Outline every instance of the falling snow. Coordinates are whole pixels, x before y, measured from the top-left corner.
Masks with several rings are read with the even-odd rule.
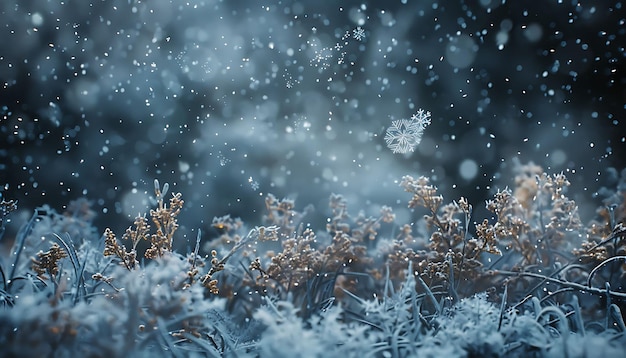
[[[572,174],[572,190],[585,197],[613,180],[607,169],[625,167],[624,102],[622,88],[626,87],[623,4],[618,2],[516,1],[448,2],[424,1],[379,1],[338,5],[332,2],[258,1],[137,1],[73,2],[4,0],[0,9],[3,22],[0,32],[0,190],[4,198],[17,199],[24,214],[47,202],[62,206],[83,195],[93,201],[100,223],[114,221],[122,231],[147,197],[154,177],[172,184],[179,192],[187,192],[189,230],[206,225],[206,219],[230,211],[254,218],[264,206],[258,195],[267,191],[283,197],[291,195],[318,208],[312,215],[325,216],[319,199],[337,191],[361,200],[362,207],[399,200],[394,182],[406,174],[431,176],[440,186],[479,202],[514,176],[515,162],[533,162],[551,171]]]
[[[210,218],[241,218],[249,229],[262,226],[272,195],[283,199],[280,210],[291,213],[291,198],[296,198],[303,215],[284,216],[283,227],[295,226],[286,236],[309,229],[309,223],[324,223],[317,234],[320,241],[334,237],[326,227],[348,216],[336,194],[344,195],[369,230],[390,229],[368,247],[391,245],[404,234],[404,243],[430,240],[425,227],[417,224],[423,208],[406,206],[406,194],[397,185],[402,178],[428,177],[445,198],[466,198],[473,206],[462,220],[475,243],[473,219],[488,215],[485,226],[499,219],[481,203],[543,168],[550,173],[564,173],[571,182],[567,195],[575,200],[582,217],[593,219],[597,201],[605,201],[610,218],[618,212],[611,190],[626,178],[626,91],[626,4],[619,1],[445,1],[387,0],[356,2],[273,0],[263,1],[168,0],[46,1],[1,0],[0,11],[0,249],[0,258],[11,249],[7,237],[15,238],[32,213],[46,210],[62,212],[77,201],[99,232],[69,231],[65,225],[54,226],[60,237],[101,236],[105,226],[123,234],[138,213],[145,213],[156,200],[153,194],[155,178],[170,185],[169,192],[182,192],[186,204],[180,213],[181,246],[192,247],[200,231],[210,243],[224,232]],[[366,221],[384,211],[409,225],[394,228],[383,219]],[[367,284],[357,274],[340,281],[347,287]],[[11,284],[5,281],[0,296],[5,310]],[[44,280],[28,275],[35,288],[44,290]],[[526,188],[514,193],[520,201],[531,190]],[[70,302],[52,294],[44,301]],[[180,342],[198,332],[181,331]],[[72,221],[76,216],[62,214],[59,220]],[[457,228],[456,216],[445,225]],[[327,207],[332,193],[335,207]],[[545,230],[554,224],[546,217]],[[53,325],[47,333],[63,330]],[[623,287],[610,287],[623,295]]]

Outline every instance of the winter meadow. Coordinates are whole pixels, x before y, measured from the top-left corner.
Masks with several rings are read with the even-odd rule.
[[[626,340],[626,4],[615,0],[450,0],[336,1],[174,0],[3,0],[0,4],[0,357],[624,357]]]

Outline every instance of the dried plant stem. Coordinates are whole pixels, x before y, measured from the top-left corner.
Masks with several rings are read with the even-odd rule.
[[[572,282],[562,280],[539,274],[528,272],[517,272],[509,271],[497,270],[493,273],[508,276],[519,276],[530,277],[544,280],[545,281],[555,283],[578,290],[588,292],[597,295],[602,296],[606,296],[608,295],[613,298],[626,299],[626,293],[619,292],[591,287],[584,285]]]

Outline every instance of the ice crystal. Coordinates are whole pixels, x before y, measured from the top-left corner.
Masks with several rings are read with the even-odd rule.
[[[363,40],[365,37],[365,32],[360,26],[353,30],[353,38],[359,41]]]
[[[413,152],[416,146],[420,143],[425,127],[431,123],[430,116],[430,112],[419,109],[417,113],[412,115],[410,119],[393,120],[391,126],[387,130],[384,139],[387,145],[387,147],[393,151],[393,153],[400,153],[404,154],[409,152]]]

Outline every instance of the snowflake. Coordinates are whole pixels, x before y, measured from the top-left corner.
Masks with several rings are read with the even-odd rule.
[[[226,166],[231,160],[227,158],[222,154],[218,154],[219,162],[220,166]]]
[[[253,180],[254,179],[250,176],[248,179],[248,183],[250,184],[251,189],[255,191],[259,189],[260,185],[257,181]]]
[[[365,32],[360,26],[353,30],[353,38],[359,41],[360,41],[365,38]]]
[[[430,113],[420,109],[416,114],[412,115],[410,119],[393,120],[391,126],[387,130],[384,139],[388,148],[392,150],[393,153],[403,153],[413,152],[415,148],[421,141],[423,131],[427,125],[431,124]]]
[[[424,128],[431,123],[431,119],[430,118],[431,114],[428,110],[426,113],[423,109],[419,109],[417,113],[411,116],[411,120],[417,122],[422,128],[423,129]]]

